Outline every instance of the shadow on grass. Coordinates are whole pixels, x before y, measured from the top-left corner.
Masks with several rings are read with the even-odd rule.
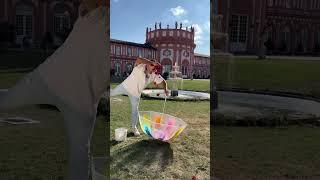
[[[133,144],[129,145],[123,149],[118,150],[115,154],[111,156],[111,166],[113,170],[120,171],[129,171],[134,167],[135,170],[141,171],[145,171],[146,169],[151,170],[149,167],[152,165],[152,171],[163,171],[167,167],[173,162],[173,151],[169,143],[156,140],[142,140]]]

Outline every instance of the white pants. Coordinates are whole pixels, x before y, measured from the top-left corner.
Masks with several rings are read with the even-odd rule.
[[[110,90],[110,97],[120,95],[128,95],[129,98],[131,103],[131,112],[132,126],[134,129],[137,125],[138,120],[139,116],[139,109],[138,111],[139,105],[140,97],[136,97],[131,95],[123,86],[122,83],[115,88]]]
[[[7,91],[0,91],[0,113],[10,109],[28,105],[41,104],[47,104],[54,105],[63,113],[64,121],[67,133],[67,138],[69,147],[68,156],[68,180],[88,180],[91,175],[91,167],[90,142],[96,118],[97,104],[89,105],[86,112],[80,112],[70,107],[61,99],[53,94],[42,79],[37,71],[35,71],[27,75],[14,86]]]

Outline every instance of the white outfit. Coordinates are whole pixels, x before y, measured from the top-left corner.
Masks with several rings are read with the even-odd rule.
[[[115,88],[110,90],[110,96],[114,96],[123,94],[124,95],[128,95],[129,98],[131,103],[131,111],[132,127],[135,129],[138,121],[139,110],[138,110],[140,98],[142,92],[149,83],[154,82],[159,85],[164,79],[159,75],[154,74],[156,73],[148,74],[148,76],[145,72],[146,66],[146,64],[141,64],[137,66],[136,66],[128,77],[119,85]]]
[[[59,48],[43,63],[32,72],[27,75],[13,87],[5,92],[0,92],[0,111],[25,105],[38,104],[49,104],[57,106],[64,116],[65,124],[67,132],[69,148],[68,175],[68,180],[88,180],[91,173],[90,160],[90,141],[95,122],[98,103],[103,93],[107,88],[107,64],[109,51],[107,47],[106,14],[106,7],[99,7],[83,17],[79,17],[75,23],[72,31],[62,46]]]

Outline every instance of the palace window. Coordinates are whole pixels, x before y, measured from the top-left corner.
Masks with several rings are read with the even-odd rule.
[[[184,31],[182,35],[183,35],[184,38],[186,35]]]
[[[138,56],[141,57],[142,57],[142,49],[139,49],[138,52]]]
[[[120,46],[116,46],[116,55],[121,55],[121,51]]]
[[[128,56],[132,56],[132,52],[130,47],[128,47],[127,50],[127,54]]]
[[[154,32],[151,33],[151,38],[154,38]]]
[[[25,5],[23,4],[16,7],[16,35],[19,37],[29,36],[32,37],[33,27],[33,7],[31,6]]]
[[[116,62],[115,65],[115,73],[118,77],[121,73],[121,64],[118,62]]]
[[[182,75],[187,75],[187,66],[183,66],[181,67],[182,71]]]
[[[126,50],[125,46],[122,46],[121,54],[124,55],[126,55]]]
[[[150,49],[148,52],[148,58],[152,58],[152,55]]]
[[[169,65],[164,65],[163,73],[164,72],[170,72],[171,71],[171,67],[173,66]]]
[[[127,73],[131,73],[133,68],[133,67],[131,63],[127,63],[129,64],[126,64],[126,71]]]
[[[66,33],[70,27],[70,18],[69,13],[65,12],[67,13],[58,13],[54,14],[54,32],[59,34],[60,33]]]
[[[170,31],[169,34],[171,36],[173,36],[173,31]]]
[[[291,0],[286,0],[286,8],[291,8]]]
[[[177,35],[179,38],[180,34],[180,31],[177,31]]]
[[[162,36],[166,36],[166,31],[162,31]]]
[[[268,6],[271,7],[273,6],[273,0],[268,0]]]
[[[236,42],[245,43],[247,40],[247,32],[248,16],[244,16],[232,15],[231,26],[231,40],[232,42]]]
[[[290,41],[290,31],[288,27],[287,27],[280,33],[281,43],[285,43],[281,45],[285,46],[282,48],[286,48],[286,50],[289,45]]]

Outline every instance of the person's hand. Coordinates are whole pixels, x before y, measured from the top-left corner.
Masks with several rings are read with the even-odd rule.
[[[169,90],[167,88],[163,91],[165,91],[166,96],[169,96]]]

